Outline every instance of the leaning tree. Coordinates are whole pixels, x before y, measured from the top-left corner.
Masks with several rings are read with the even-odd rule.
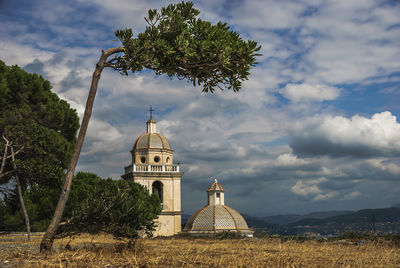
[[[145,19],[147,23],[146,30],[135,37],[131,29],[118,30],[114,33],[121,42],[122,46],[103,50],[94,72],[83,118],[74,152],[67,172],[63,187],[55,213],[41,243],[40,250],[45,251],[51,250],[56,231],[59,225],[70,190],[74,171],[79,157],[88,125],[101,73],[105,67],[110,67],[125,75],[130,71],[134,73],[147,69],[151,69],[158,75],[165,74],[172,78],[186,79],[194,85],[202,86],[204,92],[212,92],[216,89],[231,89],[236,93],[241,87],[242,81],[247,79],[251,69],[255,64],[255,58],[260,48],[255,41],[245,41],[225,23],[219,22],[215,25],[197,18],[200,12],[194,8],[192,2],[183,2],[175,5],[171,4],[159,11],[155,9],[148,11],[148,15]]]

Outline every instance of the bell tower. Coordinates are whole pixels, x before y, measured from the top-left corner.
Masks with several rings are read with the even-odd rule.
[[[181,232],[181,178],[184,172],[180,172],[179,165],[173,163],[173,151],[168,140],[162,135],[156,132],[156,122],[152,116],[153,109],[150,106],[150,117],[146,124],[146,132],[138,137],[131,151],[132,159],[132,164],[125,167],[125,174],[121,177],[126,180],[132,180],[148,188],[150,194],[157,193],[160,198],[162,206],[162,211],[157,220],[157,227],[154,236],[171,236]]]

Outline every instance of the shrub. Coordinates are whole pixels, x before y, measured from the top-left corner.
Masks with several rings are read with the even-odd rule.
[[[87,197],[72,211],[71,217],[61,224],[59,231],[57,233],[59,237],[69,236],[80,233],[86,233],[93,234],[106,233],[111,234],[117,239],[127,238],[132,239],[138,237],[141,232],[151,236],[155,226],[155,220],[161,211],[160,201],[157,195],[150,195],[145,187],[131,181],[106,179],[101,179],[93,186],[93,190],[87,193]]]

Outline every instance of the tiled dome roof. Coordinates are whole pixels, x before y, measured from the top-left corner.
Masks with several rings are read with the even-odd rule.
[[[208,205],[199,210],[190,217],[184,229],[184,232],[195,233],[213,233],[225,231],[251,232],[245,220],[242,215],[233,209],[225,205]]]
[[[171,149],[169,142],[164,136],[158,133],[144,133],[137,139],[134,145],[133,149],[148,149],[152,148],[161,149]]]

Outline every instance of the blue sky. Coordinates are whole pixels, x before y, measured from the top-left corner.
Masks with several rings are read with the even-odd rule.
[[[201,11],[200,18],[214,22],[225,21],[244,38],[257,41],[262,47],[260,60],[238,94],[226,91],[207,94],[185,81],[171,80],[148,71],[123,77],[118,72],[107,70],[103,72],[86,140],[77,169],[96,173],[104,177],[118,178],[130,161],[130,151],[136,138],[145,131],[149,105],[154,107],[158,130],[168,138],[175,152],[175,161],[180,163],[185,173],[182,182],[182,204],[184,213],[189,214],[206,203],[205,189],[217,177],[226,190],[226,203],[241,212],[256,215],[267,215],[279,213],[302,213],[324,210],[340,210],[387,207],[400,202],[400,22],[400,4],[396,1],[323,1],[315,0],[293,1],[240,1],[207,0],[195,2],[195,7]],[[135,33],[142,31],[145,25],[144,17],[148,9],[164,7],[169,1],[145,1],[129,0],[115,1],[97,0],[49,1],[2,1],[0,3],[0,59],[11,65],[17,64],[28,71],[41,74],[52,83],[54,91],[82,115],[93,71],[102,49],[119,45],[113,34],[116,29],[131,27]]]

